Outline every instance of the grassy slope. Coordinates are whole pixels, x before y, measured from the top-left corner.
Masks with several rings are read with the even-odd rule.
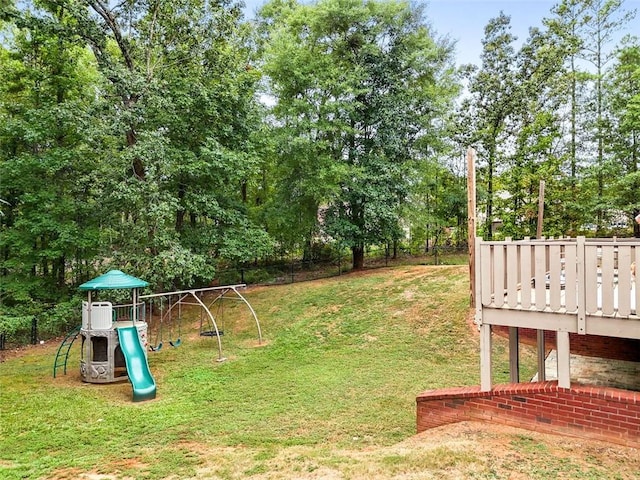
[[[478,341],[468,323],[468,280],[466,267],[426,267],[414,266],[380,270],[319,281],[250,290],[247,295],[259,317],[266,342],[256,347],[256,327],[239,302],[225,306],[223,348],[228,360],[218,364],[213,339],[197,337],[198,312],[187,312],[182,330],[183,345],[175,350],[168,346],[150,356],[150,366],[158,384],[157,400],[132,404],[130,384],[88,385],[79,381],[77,346],[66,377],[50,378],[56,345],[43,346],[0,364],[0,478],[76,478],[88,472],[95,478],[430,478],[640,478],[640,460],[617,461],[632,450],[596,444],[591,446],[516,430],[489,431],[474,425],[448,426],[415,438],[415,395],[424,389],[478,384]],[[504,340],[496,340],[495,382],[508,380]],[[524,350],[525,377],[534,366],[533,352]],[[573,457],[572,448],[581,456],[590,451],[588,459]]]

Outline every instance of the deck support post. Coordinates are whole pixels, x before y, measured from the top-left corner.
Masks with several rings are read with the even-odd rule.
[[[546,352],[544,330],[539,329],[537,332],[537,353],[538,375],[538,381],[542,382],[546,380],[546,373],[545,364]]]
[[[519,370],[519,331],[518,327],[509,327],[509,360],[510,382],[513,383],[520,383]]]
[[[557,368],[558,386],[562,388],[570,388],[571,384],[570,377],[570,347],[569,332],[563,331],[556,332],[557,362]]]
[[[485,323],[480,326],[480,359],[481,381],[481,391],[492,391],[492,377],[491,352],[492,348],[491,325]]]

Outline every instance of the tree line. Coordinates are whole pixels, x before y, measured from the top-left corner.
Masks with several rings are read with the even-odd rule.
[[[308,259],[323,251],[351,251],[353,268],[363,268],[365,250],[375,245],[424,249],[436,243],[463,244],[466,237],[466,178],[464,152],[469,145],[478,151],[480,233],[486,238],[535,236],[539,181],[546,181],[545,235],[632,233],[632,218],[640,209],[638,158],[640,122],[640,43],[627,33],[634,14],[621,0],[561,0],[521,44],[511,32],[509,17],[500,13],[486,25],[480,66],[455,66],[455,41],[439,34],[420,3],[379,0],[268,0],[251,20],[244,19],[242,3],[231,0],[129,0],[117,3],[97,0],[36,0],[0,2],[0,323],[7,327],[38,315],[55,330],[77,306],[69,300],[79,284],[112,267],[142,277],[160,290],[207,284],[216,278],[216,269],[290,255]]]

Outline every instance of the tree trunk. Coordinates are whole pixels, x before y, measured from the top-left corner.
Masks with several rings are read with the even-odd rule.
[[[185,210],[181,208],[179,208],[176,213],[176,217],[175,228],[176,232],[182,232],[184,224]]]
[[[143,162],[140,158],[136,157],[133,161],[132,169],[134,174],[138,179],[143,180],[145,179],[145,170]],[[127,143],[128,147],[131,147],[137,143],[137,137],[135,131],[133,127],[131,127],[126,134]]]
[[[56,280],[56,284],[58,288],[62,289],[66,287],[66,259],[64,255],[56,260],[54,264],[54,268]]]
[[[178,191],[178,197],[179,205],[176,213],[176,217],[175,228],[176,232],[182,232],[184,224],[184,220],[186,212],[183,206],[183,203],[185,195],[185,190],[184,185],[180,184]]]
[[[307,262],[312,261],[312,246],[311,233],[309,233],[309,237],[305,239],[303,249],[303,256],[302,260],[303,262]]]
[[[364,245],[357,245],[352,247],[352,252],[353,270],[362,270],[364,267]]]
[[[488,168],[487,195],[486,219],[485,224],[485,228],[486,232],[485,235],[488,241],[491,241],[493,238],[492,226],[493,220],[493,178],[494,168],[493,151],[489,153]]]

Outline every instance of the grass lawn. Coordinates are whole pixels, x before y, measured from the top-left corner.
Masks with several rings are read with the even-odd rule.
[[[478,338],[468,320],[468,270],[466,266],[404,266],[297,284],[249,289],[245,293],[259,317],[265,342],[258,346],[255,324],[240,302],[225,304],[223,348],[227,361],[218,363],[215,340],[197,335],[200,314],[194,308],[184,313],[181,347],[169,348],[165,332],[165,346],[160,352],[149,352],[149,364],[158,386],[157,399],[134,404],[129,382],[103,385],[85,384],[79,380],[79,347],[74,344],[67,375],[52,379],[52,367],[57,346],[54,342],[29,349],[0,363],[0,479],[190,479],[292,479],[296,478],[341,479],[397,478],[401,479],[640,478],[640,455],[631,448],[469,423],[444,427],[415,436],[415,395],[426,389],[479,384]],[[508,382],[506,340],[495,339],[494,382]],[[522,347],[523,379],[535,372],[534,351]]]

